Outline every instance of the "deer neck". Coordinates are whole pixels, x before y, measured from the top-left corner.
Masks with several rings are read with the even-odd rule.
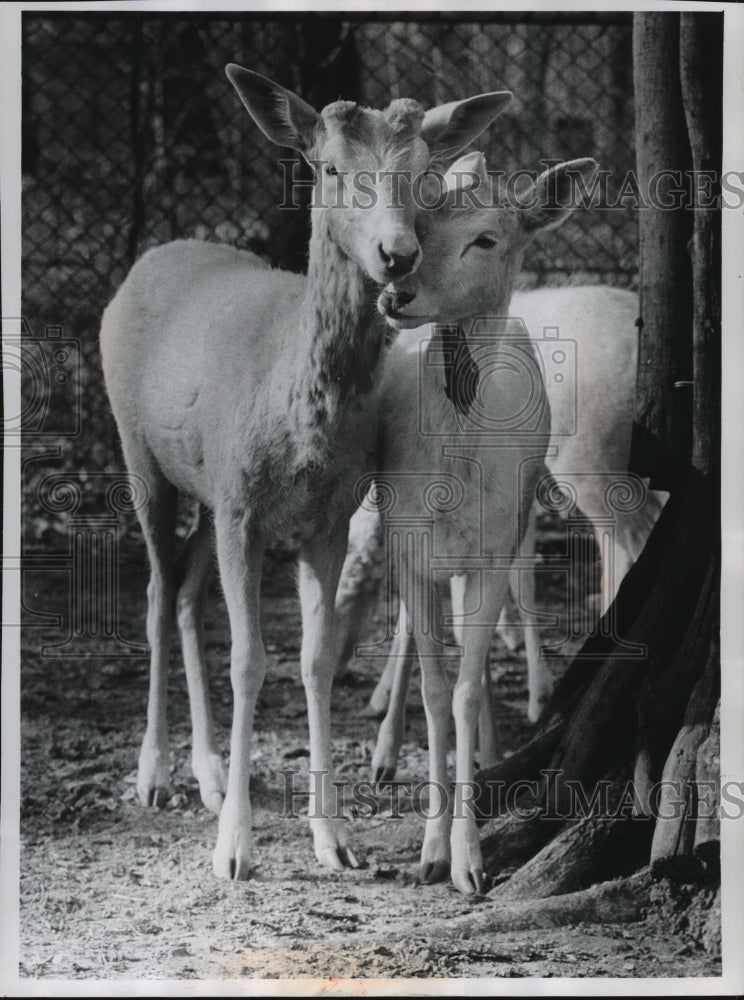
[[[437,333],[437,348],[441,350],[444,361],[443,370],[445,394],[455,408],[466,416],[477,397],[481,374],[479,363],[492,361],[491,352],[497,348],[499,340],[505,336],[520,337],[522,329],[507,319],[510,294],[503,297],[502,305],[494,309],[493,317],[488,317],[485,325],[479,323],[476,316],[439,327]]]
[[[298,353],[298,364],[289,400],[298,424],[313,436],[330,432],[341,421],[348,408],[370,393],[375,383],[385,336],[385,327],[375,308],[373,284],[355,262],[351,260],[331,238],[324,211],[314,223],[310,244],[307,289],[302,310],[302,321],[306,350]]]

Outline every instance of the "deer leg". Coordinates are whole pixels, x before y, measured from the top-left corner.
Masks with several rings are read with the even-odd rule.
[[[625,512],[615,512],[615,528],[612,560],[606,560],[604,550],[600,548],[602,563],[602,586],[601,613],[605,614],[615,599],[621,584],[631,567],[639,557],[660,514],[666,500],[666,495],[655,491],[650,491],[643,505],[636,510]],[[595,536],[599,545],[602,545],[600,529],[595,529]],[[604,562],[608,563],[606,571]]]
[[[594,533],[600,556],[600,616],[604,616],[613,602],[616,591],[616,563],[620,548],[616,537],[612,536],[604,526],[593,526]]]
[[[398,596],[397,582],[391,587],[388,593],[389,606],[386,610],[389,616],[394,606],[398,608],[398,616],[393,638],[384,669],[370,698],[365,715],[375,718],[384,718],[387,712],[392,691],[401,659],[407,656],[412,663],[411,657],[415,657],[415,651],[404,602]]]
[[[536,621],[532,617],[536,609],[535,566],[537,523],[537,505],[533,503],[526,520],[526,525],[520,548],[522,555],[528,558],[530,565],[522,572],[513,569],[510,573],[510,586],[516,602],[524,633],[528,676],[528,719],[535,723],[550,698],[553,688],[553,678],[542,655],[539,629]]]
[[[379,730],[376,744],[372,759],[372,769],[373,781],[378,783],[392,780],[395,774],[399,752],[405,735],[405,711],[415,653],[414,638],[408,627],[408,615],[404,604],[401,600],[397,629],[383,675],[387,674],[390,679],[388,708]]]
[[[353,595],[346,593],[341,601],[337,600],[336,609],[337,635],[337,668],[352,667],[355,656],[356,646],[368,631],[377,603],[377,592],[366,587],[356,591]]]
[[[331,725],[331,690],[336,660],[334,603],[338,582],[346,551],[347,531],[338,524],[330,528],[327,535],[304,544],[300,551],[299,585],[303,627],[301,657],[302,678],[306,693],[310,740],[310,770],[311,774],[310,825],[314,840],[315,855],[319,863],[340,871],[346,866],[356,868],[359,864],[348,843],[348,836],[344,817],[340,815],[336,800],[337,789],[333,784]]]
[[[174,609],[174,553],[177,492],[158,472],[147,477],[149,489],[147,500],[138,513],[149,556],[150,576],[147,592],[147,610],[146,629],[150,652],[149,688],[146,729],[139,756],[137,784],[138,797],[144,806],[163,807],[170,796],[170,778],[167,712],[167,692],[170,642]]]
[[[483,892],[485,887],[479,836],[474,811],[475,782],[474,775],[475,740],[482,698],[483,667],[490,646],[493,630],[505,597],[508,584],[508,571],[488,571],[477,575],[469,572],[466,579],[464,601],[466,607],[476,609],[468,615],[468,620],[462,631],[462,651],[459,674],[453,693],[452,703],[456,736],[456,760],[455,793],[451,834],[452,880],[461,893]]]
[[[202,802],[212,812],[219,814],[226,790],[227,774],[222,755],[217,746],[209,689],[208,670],[204,648],[203,627],[203,614],[207,591],[213,568],[212,524],[205,509],[200,508],[195,525],[187,540],[181,562],[181,580],[176,599],[176,611],[188,688],[192,726],[192,770],[199,784]]]
[[[447,670],[448,657],[444,656],[441,642],[437,637],[437,632],[441,632],[442,606],[440,590],[425,567],[418,567],[415,549],[401,560],[401,594],[406,595],[406,611],[414,635],[421,668],[423,701],[427,724],[429,765],[428,802],[420,866],[420,877],[425,884],[432,884],[446,879],[450,869],[450,834],[451,820],[449,803],[447,767],[447,754],[451,701],[451,687]]]
[[[496,742],[493,713],[494,709],[488,652],[484,660],[482,678],[482,698],[478,722],[479,766],[483,768],[495,763],[497,759]],[[465,574],[457,574],[451,577],[450,583],[453,629],[455,640],[462,650],[463,640],[465,605],[465,590],[467,578]]]
[[[479,768],[491,767],[499,758],[494,715],[494,701],[488,650],[484,659],[482,678],[482,698],[478,721]],[[452,606],[453,629],[456,641],[462,649],[463,643],[465,604],[465,590],[467,578],[463,573],[452,576],[450,583]]]
[[[507,599],[499,617],[496,631],[510,651],[517,652],[525,645],[525,639],[521,617],[515,603],[517,599],[514,595],[515,589],[518,593],[518,586],[512,584],[510,579],[510,591],[513,599]]]
[[[215,516],[218,562],[231,628],[231,681],[234,702],[227,787],[219,819],[218,837],[213,857],[213,870],[218,877],[243,880],[249,877],[253,851],[249,789],[252,738],[256,701],[265,676],[267,664],[260,628],[260,586],[263,545],[261,540],[251,529],[247,516],[240,517],[218,509]]]
[[[495,720],[495,705],[488,650],[483,664],[482,683],[482,699],[478,722],[478,757],[479,767],[483,769],[494,766],[500,758]]]
[[[349,528],[349,543],[340,578],[335,603],[338,667],[350,664],[355,654],[355,646],[367,631],[378,601],[379,586],[383,570],[382,526],[379,512],[362,504],[351,518]]]
[[[365,714],[373,718],[384,718],[387,712],[400,658],[411,655],[411,643],[407,628],[404,606],[401,602],[398,621],[384,669],[370,698]]]
[[[384,718],[388,708],[395,672],[396,663],[400,652],[408,644],[397,631],[393,638],[384,669],[377,682],[364,713],[368,718]]]

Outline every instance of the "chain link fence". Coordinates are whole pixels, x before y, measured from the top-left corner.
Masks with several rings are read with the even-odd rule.
[[[308,212],[281,210],[283,179],[277,160],[294,155],[271,146],[244,112],[223,71],[227,62],[239,62],[294,90],[317,107],[342,97],[380,108],[399,95],[417,98],[425,107],[490,90],[510,89],[516,96],[507,111],[479,142],[492,168],[540,170],[542,161],[594,156],[612,174],[609,193],[634,166],[631,15],[621,13],[448,15],[248,14],[65,14],[49,12],[23,14],[23,314],[36,339],[52,324],[78,345],[75,404],[79,409],[79,431],[57,442],[55,469],[121,469],[116,436],[102,384],[97,338],[101,313],[135,259],[150,246],[180,237],[219,240],[263,254],[276,266],[301,271],[306,260]],[[582,211],[544,241],[538,238],[526,256],[523,280],[527,285],[580,280],[634,286],[637,266],[637,225],[633,209]],[[70,402],[70,384],[64,394],[49,387],[47,439]],[[31,427],[27,443],[38,444]]]

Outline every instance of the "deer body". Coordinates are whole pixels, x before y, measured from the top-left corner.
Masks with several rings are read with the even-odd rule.
[[[424,113],[416,102],[401,99],[382,112],[339,101],[318,113],[295,95],[249,71],[231,65],[227,73],[247,109],[268,139],[299,150],[317,171],[307,279],[266,268],[250,253],[184,240],[151,251],[136,264],[104,314],[100,336],[104,373],[128,469],[145,481],[148,499],[139,513],[151,566],[146,629],[151,651],[148,721],[139,760],[138,793],[144,805],[161,804],[168,795],[167,668],[171,620],[178,618],[193,726],[193,767],[204,803],[221,817],[212,866],[217,876],[247,879],[253,858],[249,788],[252,733],[256,701],[267,668],[260,623],[260,574],[263,549],[273,539],[293,533],[300,543],[299,584],[303,626],[301,664],[310,728],[310,768],[320,776],[311,822],[316,858],[329,867],[357,866],[332,789],[330,697],[335,656],[333,603],[346,545],[355,484],[369,464],[375,433],[373,386],[379,375],[385,325],[374,308],[377,287],[416,268],[420,259],[410,184],[441,146],[467,142],[503,110],[510,94],[483,95]],[[174,530],[178,490],[194,493],[213,518],[218,563],[231,629],[231,678],[234,706],[227,776],[216,742],[208,689],[201,616],[211,565],[211,524],[201,516],[175,571]],[[361,207],[351,199],[354,179],[361,171],[377,198]],[[396,199],[385,193],[391,175],[404,176]]]
[[[457,202],[459,177],[487,192],[490,185],[482,154],[472,154],[455,163],[445,178],[451,194],[440,208],[424,214],[419,223],[425,253],[418,277],[398,280],[380,295],[380,309],[394,327],[414,329],[414,334],[401,335],[391,349],[380,391],[380,471],[378,485],[386,518],[387,543],[397,569],[405,627],[414,638],[422,671],[422,689],[429,736],[430,810],[426,822],[421,861],[424,881],[437,881],[449,873],[460,892],[482,891],[484,882],[479,841],[472,804],[476,730],[483,699],[482,677],[491,637],[507,593],[511,565],[542,470],[550,432],[550,415],[542,375],[527,329],[504,320],[526,243],[535,230],[560,223],[569,212],[553,199],[565,198],[570,168],[588,175],[597,170],[594,161],[576,161],[546,171],[533,185],[534,204],[522,209],[493,200],[490,205],[463,209]],[[446,758],[449,711],[454,715],[456,736],[455,795],[449,811]],[[456,648],[448,643],[442,625],[443,590],[451,581]],[[458,327],[421,336],[415,328],[426,322],[450,323],[455,317]],[[459,661],[457,681],[451,694],[446,672],[454,654]],[[491,260],[490,282],[485,286],[481,273]]]
[[[629,291],[603,286],[576,286],[514,293],[508,315],[521,318],[534,341],[544,341],[545,330],[559,330],[561,340],[575,346],[576,370],[562,383],[548,376],[545,387],[551,418],[551,433],[544,464],[554,477],[571,491],[574,503],[590,521],[602,551],[601,614],[608,610],[628,569],[636,561],[667,498],[657,491],[643,491],[639,483],[629,485],[642,491],[627,511],[608,507],[608,486],[626,482],[634,415],[637,347],[637,297]],[[536,629],[529,619],[535,608],[533,572],[529,564],[534,557],[534,511],[518,549],[525,568],[511,571],[510,586],[516,599],[519,618],[508,627],[513,629],[523,622],[529,677],[529,717],[536,720],[550,693],[553,682],[540,653]],[[373,697],[385,716],[372,763],[378,777],[392,775],[403,736],[400,698],[387,705],[395,670],[410,674],[410,638],[398,631],[384,672]],[[358,510],[351,521],[349,565],[358,559],[358,553],[377,547],[381,528],[367,509]],[[345,586],[348,573],[345,569],[339,590],[340,615],[365,617],[353,588]],[[357,634],[360,621],[348,622],[348,632]],[[561,350],[561,343],[550,341],[550,350]],[[606,538],[609,518],[612,528],[612,540]],[[401,368],[390,366],[391,379]],[[420,338],[426,336],[425,327],[415,333]],[[375,598],[369,584],[366,597]],[[352,643],[350,634],[345,639],[350,650]],[[387,395],[397,394],[391,385]],[[405,678],[398,676],[399,690]]]
[[[566,383],[550,379],[546,387],[552,415],[551,445],[546,456],[546,466],[556,479],[565,483],[575,496],[575,504],[594,525],[597,541],[603,551],[600,610],[603,615],[612,603],[628,568],[637,559],[667,495],[643,490],[642,503],[631,503],[626,513],[621,506],[608,506],[607,489],[614,479],[619,482],[627,476],[630,459],[632,425],[635,417],[638,300],[635,293],[608,286],[579,286],[514,293],[509,313],[523,318],[534,339],[544,341],[545,331],[555,330],[575,348],[576,370],[571,376],[573,391],[566,391]],[[610,552],[602,542],[602,519],[612,517],[614,538]]]
[[[330,338],[328,328],[316,329],[312,321],[323,300],[307,302],[307,278],[261,267],[252,254],[199,241],[181,241],[151,250],[137,263],[105,317],[102,336],[110,395],[128,440],[136,438],[154,457],[165,478],[212,510],[223,506],[249,510],[268,541],[315,532],[334,491],[354,496],[339,478],[345,470],[363,468],[369,463],[372,410],[369,389],[377,373],[384,336],[383,323],[373,311],[346,301],[345,320]],[[363,303],[362,278],[335,260],[320,287],[338,295],[334,279],[346,277],[350,300],[356,291]],[[324,341],[340,354],[331,378],[326,373],[333,368]],[[353,414],[359,433],[351,436],[345,429],[349,413]],[[210,356],[231,359],[231,363],[218,368],[209,362]],[[163,315],[154,338],[151,324],[160,309]],[[125,339],[118,335],[125,321],[131,334]],[[280,297],[285,308],[278,314],[274,305]]]
[[[383,421],[380,482],[389,485],[395,496],[386,515],[389,547],[397,547],[401,598],[399,629],[410,629],[420,658],[429,736],[430,817],[427,821],[421,859],[425,881],[435,881],[451,873],[456,886],[466,894],[483,886],[477,832],[465,805],[473,777],[476,722],[481,707],[483,665],[508,585],[509,569],[530,503],[524,501],[534,490],[549,436],[549,408],[544,405],[530,433],[515,441],[484,440],[481,425],[457,417],[436,367],[426,372],[425,356],[442,352],[436,340],[418,330],[401,334],[392,348],[381,390]],[[533,390],[542,377],[528,338],[511,339],[502,361],[509,366],[521,352],[524,368],[521,378],[492,379],[482,394],[482,404],[496,420],[509,421],[521,408],[525,393]],[[456,723],[456,795],[451,815],[443,806],[448,782],[446,763],[450,710]],[[453,584],[453,624],[457,646],[452,646],[442,626],[443,587]],[[407,675],[397,677],[398,691],[391,699],[390,720],[398,731]],[[386,737],[382,729],[372,768],[381,778],[386,771],[380,755]],[[446,669],[456,661],[459,676],[451,697]],[[493,343],[488,361],[497,367],[500,361],[498,343]],[[421,437],[421,426],[437,427],[437,437]]]
[[[381,296],[381,307],[394,325],[411,327],[423,321],[459,324],[459,344],[465,350],[459,392],[454,375],[438,386],[417,354],[430,351],[439,334],[423,328],[401,335],[393,347],[381,389],[381,480],[393,493],[393,501],[385,501],[388,547],[395,518],[403,527],[394,548],[401,598],[398,651],[390,704],[372,763],[377,780],[391,774],[402,736],[402,713],[412,661],[405,637],[413,636],[422,669],[422,689],[429,733],[430,776],[433,788],[447,789],[445,758],[449,706],[446,641],[441,630],[442,585],[451,584],[454,635],[461,652],[451,706],[456,730],[455,798],[451,819],[442,809],[441,795],[434,795],[422,849],[423,879],[434,882],[450,870],[455,885],[465,894],[481,887],[480,848],[467,790],[472,789],[476,728],[481,717],[481,741],[492,753],[488,688],[482,688],[491,636],[508,591],[511,559],[533,552],[535,485],[546,467],[585,486],[574,494],[589,517],[605,511],[606,482],[591,484],[596,473],[626,473],[635,381],[635,297],[610,289],[570,289],[511,295],[529,232],[559,224],[568,213],[559,200],[570,168],[588,174],[597,168],[593,161],[576,161],[547,172],[536,183],[536,207],[518,211],[496,206],[457,212],[450,205],[421,220],[424,262],[417,275],[397,282]],[[530,334],[538,339],[546,326],[558,327],[564,339],[586,329],[576,354],[583,369],[574,393],[547,393]],[[427,473],[433,481],[439,475],[455,477],[461,494],[444,515],[435,510],[416,535],[415,479]],[[610,411],[590,429],[588,447],[575,425],[577,420]],[[492,339],[484,356],[475,317],[492,317],[485,329]],[[488,183],[483,162],[476,157],[469,162],[484,185]],[[617,580],[612,575],[604,581],[605,595],[615,592]],[[520,317],[517,327],[496,317]],[[344,604],[343,583],[338,600]]]
[[[448,723],[444,651],[433,639],[425,616],[440,616],[442,578],[450,577],[455,638],[463,650],[452,705],[457,734],[456,787],[462,788],[460,805],[471,780],[476,720],[481,723],[481,759],[492,750],[488,688],[481,689],[491,632],[506,595],[510,557],[517,551],[527,559],[534,550],[534,520],[525,514],[532,504],[540,457],[556,476],[570,481],[578,504],[589,517],[605,516],[608,476],[626,474],[635,394],[636,300],[632,294],[608,288],[568,288],[510,295],[526,237],[508,228],[514,218],[495,209],[473,211],[472,232],[466,216],[443,210],[422,226],[425,260],[419,275],[396,284],[381,300],[393,321],[412,323],[418,318],[447,323],[459,316],[466,336],[473,315],[521,317],[533,339],[542,339],[544,327],[558,327],[562,338],[574,338],[578,365],[574,392],[557,392],[558,381],[544,385],[539,368],[529,389],[542,417],[525,436],[526,427],[513,424],[501,441],[488,439],[488,420],[469,428],[444,397],[411,355],[433,336],[425,327],[400,336],[393,348],[381,391],[382,479],[409,469],[452,470],[453,452],[479,470],[484,484],[492,483],[491,489],[465,489],[445,538],[437,539],[438,518],[431,528],[430,552],[446,555],[417,587],[410,584],[418,569],[403,557],[396,564],[400,580],[401,602],[398,631],[389,663],[392,692],[372,763],[376,779],[391,776],[403,734],[403,711],[412,662],[410,644],[413,636],[422,666],[423,695],[428,724],[432,781],[443,782],[444,736]],[[451,835],[451,872],[456,885],[466,893],[479,884],[479,848],[473,818],[458,812],[456,798]],[[515,365],[498,367],[498,348],[489,355],[490,384],[477,401],[480,413],[491,414],[491,430],[512,412]],[[662,506],[659,494],[653,494],[639,511],[616,517],[619,542],[631,561],[637,556]],[[443,876],[450,862],[446,823],[435,800],[422,850],[423,875],[429,882]],[[621,562],[603,580],[604,601],[609,601],[628,565]],[[481,244],[493,253],[467,256],[478,229],[485,230]],[[366,531],[375,533],[374,519],[364,510],[353,518]],[[408,527],[398,497],[390,512]],[[338,602],[349,610],[343,577]],[[442,437],[422,436],[421,428],[439,429]],[[522,594],[531,590],[532,572],[528,569]]]

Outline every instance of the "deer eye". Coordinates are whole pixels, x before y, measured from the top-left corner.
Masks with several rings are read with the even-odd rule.
[[[472,242],[471,246],[475,246],[482,249],[490,250],[496,247],[498,241],[494,235],[490,233],[484,233]]]

